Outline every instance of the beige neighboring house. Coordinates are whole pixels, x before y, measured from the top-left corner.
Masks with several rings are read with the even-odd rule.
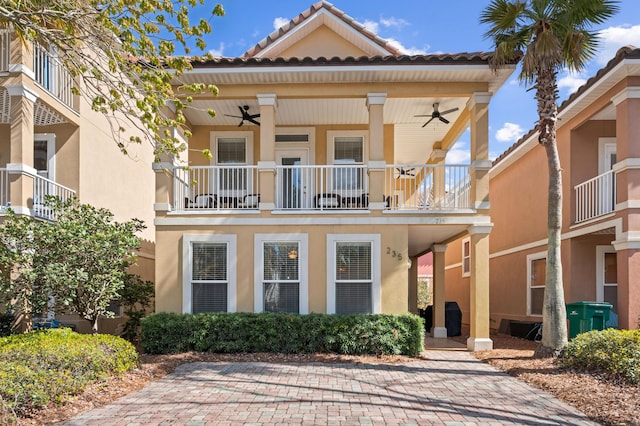
[[[192,134],[187,157],[156,165],[156,311],[187,313],[218,311],[320,313],[417,313],[417,257],[434,250],[434,274],[438,283],[444,275],[444,246],[461,235],[469,235],[472,249],[470,268],[472,293],[468,302],[473,308],[469,349],[483,349],[493,346],[489,336],[489,236],[490,229],[488,179],[488,118],[490,97],[500,88],[516,66],[496,73],[490,70],[488,52],[405,56],[328,2],[316,3],[238,58],[217,58],[197,65],[182,78],[187,82],[219,85],[219,97],[198,96],[186,115]],[[447,152],[469,126],[471,130],[470,165],[447,164]],[[436,284],[435,336],[446,337],[444,322],[444,289]],[[200,153],[207,148],[213,153],[210,160]],[[213,108],[218,114],[211,118],[205,109]]]
[[[119,222],[136,217],[144,221],[148,227],[141,236],[144,241],[135,271],[148,280],[154,280],[154,247],[155,233],[153,227],[154,175],[149,166],[153,159],[153,150],[150,145],[130,146],[128,157],[122,154],[116,144],[109,125],[103,116],[91,110],[90,100],[72,94],[72,78],[56,58],[55,52],[41,45],[23,46],[9,30],[0,30],[0,224],[4,210],[8,206],[18,213],[46,220],[56,220],[42,203],[45,195],[55,195],[63,199],[76,196],[81,202],[111,210]],[[100,320],[99,328],[100,332],[113,332],[120,318]],[[64,322],[77,324],[78,330],[90,330],[89,322],[75,318],[57,316]]]
[[[640,48],[626,47],[619,50],[611,61],[559,106],[557,140],[563,175],[563,198],[562,259],[566,302],[588,301],[607,302],[613,305],[612,311],[616,314],[619,328],[636,329],[640,318],[640,224],[638,217],[640,206]],[[545,152],[537,143],[538,132],[532,131],[517,142],[495,161],[490,172],[491,216],[494,225],[491,233],[490,252],[491,325],[498,329],[509,321],[540,322],[542,318],[547,242],[547,169]],[[467,320],[472,307],[467,302],[469,295],[469,279],[465,277],[466,257],[473,259],[473,248],[466,237],[450,243],[446,252],[446,299],[458,301]]]

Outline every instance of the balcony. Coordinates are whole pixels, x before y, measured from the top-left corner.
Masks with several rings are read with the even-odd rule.
[[[579,223],[593,219],[605,215],[614,211],[616,203],[616,182],[615,173],[611,170],[584,182],[574,187],[576,204],[576,218],[575,223]]]
[[[471,184],[468,165],[439,165],[409,164],[387,165],[384,170],[384,195],[382,190],[370,199],[370,170],[366,164],[340,164],[335,165],[278,165],[275,169],[275,211],[288,211],[337,213],[352,210],[369,210],[371,202],[384,203],[385,210],[390,213],[412,212],[417,213],[465,211],[471,209]],[[217,212],[232,213],[244,210],[259,210],[260,197],[258,166],[199,166],[174,169],[172,211],[180,213],[189,212]]]
[[[73,79],[69,71],[60,61],[55,52],[40,45],[35,44],[33,54],[33,68],[35,76],[35,81],[46,90],[68,107],[74,110],[73,101],[74,96],[72,91],[73,83]]]
[[[10,30],[6,29],[0,29],[0,73],[7,72],[9,71],[10,57],[11,34]]]
[[[11,174],[21,174],[23,179],[29,177],[33,179],[33,188],[32,205],[30,209],[34,217],[51,220],[57,219],[53,212],[45,203],[46,196],[56,196],[60,201],[65,201],[75,196],[75,191],[51,180],[41,176],[22,171],[16,171],[5,168],[0,168],[0,214],[4,213],[7,207],[11,206],[10,181]]]

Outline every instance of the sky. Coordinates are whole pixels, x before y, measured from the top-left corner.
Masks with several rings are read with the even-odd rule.
[[[492,51],[492,43],[483,36],[487,28],[479,23],[479,16],[490,0],[451,0],[447,1],[423,0],[335,0],[331,3],[383,38],[391,42],[405,54],[426,54]],[[208,48],[214,56],[237,57],[275,30],[311,6],[317,0],[220,0],[226,12],[224,17],[215,17],[211,20],[212,32],[206,39]],[[517,79],[518,69],[492,98],[490,105],[490,157],[496,158],[523,135],[533,128],[537,117],[534,93]],[[601,26],[593,29],[600,32],[601,42],[597,55],[591,60],[585,71],[575,75],[564,70],[558,75],[559,104],[576,90],[609,61],[620,47],[627,45],[640,46],[640,0],[620,0],[620,12]],[[447,157],[447,163],[469,163],[469,132],[467,131],[452,148]],[[214,2],[206,0],[212,6]]]

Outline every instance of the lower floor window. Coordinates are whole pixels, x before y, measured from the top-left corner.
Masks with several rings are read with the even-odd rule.
[[[228,304],[227,297],[227,283],[192,283],[192,310],[193,314],[211,312],[226,312]]]
[[[530,255],[528,258],[528,273],[529,301],[529,315],[542,315],[543,311],[544,297],[546,274],[546,257],[541,257],[537,255]]]
[[[264,283],[264,311],[269,312],[299,313],[299,283]]]
[[[363,282],[359,283],[336,283],[336,314],[349,314],[372,313],[372,286],[370,282]]]

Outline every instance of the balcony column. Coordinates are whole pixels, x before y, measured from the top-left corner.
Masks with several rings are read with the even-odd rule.
[[[276,206],[275,187],[276,162],[275,161],[275,109],[277,105],[277,96],[274,94],[258,94],[257,97],[260,108],[260,156],[257,163],[259,176],[260,199],[259,210],[274,210]]]
[[[432,182],[430,190],[433,203],[433,207],[437,209],[442,207],[445,200],[446,191],[445,182],[445,162],[447,151],[442,149],[434,149],[431,154],[427,164],[436,166],[431,168],[432,172]],[[428,193],[426,200],[429,200]]]
[[[618,292],[616,309],[619,315],[618,326],[622,329],[633,329],[638,327],[638,318],[640,318],[640,306],[637,302],[640,298],[640,287],[634,282],[640,274],[640,188],[637,184],[640,180],[640,144],[637,143],[640,137],[640,87],[627,87],[612,98],[616,111],[616,150],[617,162],[613,168],[616,174],[616,189],[617,201],[616,210],[627,210],[626,219],[622,224],[623,228],[613,243],[617,254],[617,264]]]
[[[491,225],[487,226],[473,226],[469,228],[468,232],[470,236],[470,336],[467,340],[467,348],[472,351],[489,350],[493,349],[493,343],[490,337],[489,274],[489,234],[491,230]]]
[[[433,308],[432,312],[433,316],[433,324],[431,333],[434,338],[447,338],[447,330],[445,324],[445,252],[448,245],[440,244],[436,244],[432,246],[433,258]]]
[[[30,214],[28,207],[29,201],[33,196],[34,182],[32,177],[38,174],[34,168],[34,107],[38,95],[23,85],[5,85],[10,95],[10,149],[9,162],[6,166],[9,170],[9,200],[14,211],[20,214]]]
[[[157,216],[165,213],[177,208],[183,207],[181,200],[174,200],[174,182],[175,168],[179,166],[177,159],[172,154],[161,154],[158,162],[152,163],[152,168],[155,173],[155,195],[154,210]],[[174,201],[181,204],[174,206]]]
[[[492,94],[487,92],[482,92],[473,94],[467,105],[470,115],[470,143],[471,147],[470,152],[471,161],[470,176],[471,189],[470,194],[470,203],[471,207],[488,214],[489,206],[489,170],[491,166],[491,162],[489,159],[489,126],[488,107]]]
[[[385,207],[384,196],[393,194],[385,194],[385,169],[384,146],[384,105],[387,95],[386,93],[368,93],[366,103],[369,113],[369,157],[368,164],[369,184],[368,189],[370,202],[368,207],[372,210],[383,210]]]

